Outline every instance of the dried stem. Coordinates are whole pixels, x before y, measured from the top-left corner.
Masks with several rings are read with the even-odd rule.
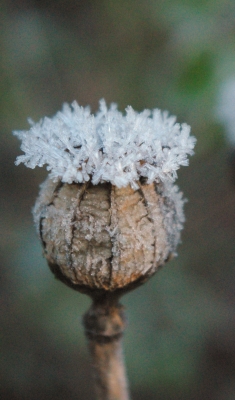
[[[94,297],[92,305],[84,317],[84,326],[92,359],[92,363],[97,400],[128,400],[129,398],[126,376],[125,372],[122,348],[122,337],[125,326],[125,320],[123,308],[119,303],[117,298],[111,291],[99,297]]]

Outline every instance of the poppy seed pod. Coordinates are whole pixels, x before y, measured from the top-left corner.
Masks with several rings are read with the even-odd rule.
[[[182,165],[188,165],[188,155],[192,155],[196,139],[190,135],[190,126],[177,124],[175,118],[156,109],[151,112],[148,110],[138,113],[128,106],[125,116],[119,112],[114,104],[108,110],[104,101],[100,101],[100,109],[96,115],[92,115],[89,109],[80,107],[75,101],[71,107],[67,105],[51,119],[47,118],[32,126],[29,131],[14,132],[22,141],[21,149],[26,153],[18,157],[16,163],[24,162],[30,168],[46,164],[50,173],[49,177],[43,185],[34,209],[34,218],[44,249],[44,254],[51,269],[59,279],[75,289],[83,291],[92,290],[114,291],[128,288],[134,283],[140,284],[149,277],[175,253],[184,220],[182,194],[173,183],[177,176],[176,171]]]
[[[162,265],[174,252],[179,239],[180,217],[177,213],[176,204],[166,196],[162,194],[155,183],[150,184],[138,183],[139,188],[135,190],[129,185],[120,189],[110,183],[102,183],[95,185],[88,183],[81,184],[77,183],[70,184],[59,182],[54,182],[48,179],[42,186],[40,195],[35,205],[34,212],[35,221],[43,244],[45,257],[56,276],[75,289],[102,289],[112,291],[117,289],[126,288],[135,281],[141,282],[155,273],[158,267]]]
[[[131,107],[127,107],[125,116],[119,112],[114,103],[108,108],[102,99],[99,111],[93,116],[88,108],[82,108],[74,101],[71,106],[66,105],[52,118],[45,118],[38,123],[30,122],[32,126],[29,131],[14,132],[22,141],[21,149],[26,153],[18,157],[15,164],[23,162],[30,168],[46,165],[50,172],[48,178],[41,186],[40,193],[33,210],[34,219],[44,250],[44,254],[50,268],[57,278],[70,287],[90,296],[93,303],[82,319],[92,360],[92,367],[97,400],[130,399],[123,359],[122,338],[126,323],[125,314],[122,306],[119,302],[120,296],[142,284],[162,265],[175,254],[184,220],[182,193],[174,183],[177,176],[176,172],[181,165],[188,165],[188,156],[193,154],[195,140],[190,134],[190,126],[177,124],[175,118],[157,109],[152,111],[146,110],[140,113],[135,112]]]

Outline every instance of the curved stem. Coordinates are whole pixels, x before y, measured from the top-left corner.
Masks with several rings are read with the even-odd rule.
[[[97,400],[129,400],[129,396],[123,358],[122,345],[122,337],[125,326],[125,320],[123,308],[118,302],[118,299],[111,293],[106,293],[101,298],[94,297],[92,305],[84,317],[84,326],[92,359],[92,363]]]

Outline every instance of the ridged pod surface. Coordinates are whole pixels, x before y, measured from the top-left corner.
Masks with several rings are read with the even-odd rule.
[[[137,281],[145,280],[156,272],[159,266],[163,265],[175,250],[174,241],[178,242],[178,230],[168,233],[167,222],[170,213],[176,215],[173,203],[169,203],[168,199],[163,197],[155,184],[145,184],[138,182],[139,190],[134,190],[130,186],[119,188],[108,183],[94,185],[90,183],[78,184],[79,183],[69,184],[47,179],[41,187],[41,191],[34,208],[34,217],[44,249],[44,255],[51,269],[57,277],[73,288],[79,290],[83,288],[94,290],[100,289],[108,291],[125,288]]]

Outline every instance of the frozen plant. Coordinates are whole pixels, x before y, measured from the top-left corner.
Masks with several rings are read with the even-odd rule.
[[[32,168],[46,164],[53,180],[59,179],[66,183],[79,183],[91,181],[95,185],[101,182],[108,182],[120,188],[129,184],[135,189],[139,188],[136,182],[141,177],[146,177],[148,183],[174,181],[177,176],[176,172],[181,165],[188,165],[187,156],[193,154],[195,140],[190,134],[190,127],[186,124],[179,125],[174,116],[169,116],[167,112],[161,112],[158,108],[152,111],[146,110],[140,113],[135,112],[131,106],[127,107],[125,117],[113,103],[108,110],[104,100],[100,100],[100,111],[95,116],[91,114],[89,108],[80,107],[75,100],[71,106],[65,104],[62,111],[57,113],[53,118],[46,118],[35,124],[30,120],[32,126],[30,131],[14,132],[22,141],[21,149],[26,153],[17,158],[17,165],[22,162],[27,166]]]
[[[124,294],[142,284],[156,272],[158,268],[175,255],[184,219],[182,194],[174,183],[177,176],[177,171],[181,165],[188,165],[188,155],[192,155],[196,139],[190,135],[190,127],[185,124],[180,125],[175,118],[157,109],[138,113],[128,106],[125,115],[118,111],[115,103],[108,109],[103,99],[96,115],[91,114],[89,108],[82,108],[75,101],[71,106],[67,105],[52,118],[45,118],[38,123],[32,123],[30,131],[14,132],[22,141],[21,149],[26,153],[17,158],[17,164],[23,162],[30,168],[46,165],[50,173],[48,179],[42,184],[39,196],[34,207],[34,218],[48,264],[55,276],[71,288],[87,294],[94,302],[84,318],[84,325],[92,358],[97,398],[101,400],[127,400],[129,397],[122,356],[122,344],[121,340],[125,324],[123,309],[118,300]]]

